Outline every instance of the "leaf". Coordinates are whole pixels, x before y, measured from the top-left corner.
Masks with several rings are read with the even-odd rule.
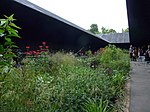
[[[0,19],[0,21],[5,21],[5,19]]]
[[[3,37],[5,34],[0,33],[0,37]]]
[[[10,67],[6,66],[4,68],[3,66],[2,74],[7,73],[9,72],[9,68]]]
[[[12,29],[8,30],[12,32],[11,33],[17,36],[19,35],[17,33],[19,32],[16,30]]]
[[[3,15],[10,21],[12,21],[17,20],[13,18],[14,14],[12,14],[12,15],[8,17],[9,16]]]
[[[3,16],[8,19],[9,17],[5,15]]]
[[[5,24],[6,22],[6,20],[4,19],[0,19],[1,23],[0,24],[1,26]]]
[[[18,35],[18,31],[14,29],[9,26],[6,27],[8,28],[6,28],[9,34],[9,35],[14,34],[11,36],[16,37],[21,37]]]
[[[3,23],[3,28],[6,28],[8,24],[9,23],[7,19],[6,20],[4,25]]]
[[[3,53],[4,52],[4,48],[3,45],[0,44],[0,53]]]
[[[10,52],[4,55],[4,56],[8,58],[11,58],[17,56],[12,52]]]
[[[13,34],[10,34],[5,37],[15,37],[22,38],[17,34],[18,35]]]
[[[12,28],[9,26],[7,26],[6,29],[10,35],[12,33],[11,30]]]
[[[0,29],[0,33],[2,33],[3,35],[4,31],[3,29],[2,29]]]
[[[5,42],[4,46],[8,46],[14,44],[14,42],[10,41],[11,42],[8,41],[6,42]]]
[[[10,26],[15,27],[13,28],[22,29],[13,23],[10,23]]]
[[[11,38],[6,38],[4,39],[8,42],[11,42]]]
[[[2,37],[6,34],[4,34],[4,30],[2,29],[0,29],[0,37]]]
[[[19,47],[15,45],[11,45],[12,48],[17,48]]]

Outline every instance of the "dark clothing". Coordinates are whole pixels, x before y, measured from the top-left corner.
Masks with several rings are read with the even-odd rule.
[[[133,57],[133,53],[130,53],[130,59],[134,58]]]
[[[150,49],[148,49],[145,54],[145,61],[150,61]]]

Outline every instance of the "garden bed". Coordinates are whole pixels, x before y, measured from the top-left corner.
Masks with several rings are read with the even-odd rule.
[[[41,58],[34,58],[36,59],[29,58],[23,59],[24,65],[18,68],[16,68],[10,65],[8,66],[1,67],[0,72],[1,72],[0,81],[0,95],[1,100],[0,104],[3,112],[15,111],[16,112],[24,112],[28,111],[37,112],[83,112],[113,112],[124,109],[119,102],[122,102],[125,97],[126,86],[125,85],[129,75],[130,65],[129,57],[126,51],[120,49],[113,46],[107,46],[103,52],[98,52],[94,55],[89,51],[85,54],[84,58],[79,56],[76,57],[75,54],[69,53],[58,52],[54,54],[45,55]]]

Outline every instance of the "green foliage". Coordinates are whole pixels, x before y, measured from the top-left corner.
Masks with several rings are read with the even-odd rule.
[[[98,27],[98,25],[97,24],[93,24],[89,27],[91,28],[87,31],[89,31],[94,34],[100,34],[98,33],[105,34],[110,34],[117,33],[114,29],[110,28],[112,29],[109,29],[105,27],[101,27],[101,32],[99,32]],[[127,32],[128,30],[129,29],[125,29],[124,31]],[[122,31],[123,31],[124,30],[122,30]]]
[[[118,33],[113,29],[108,29],[104,27],[101,28],[101,33],[104,34],[109,34]]]
[[[129,28],[125,28],[127,29],[122,29],[122,32],[129,32]]]
[[[109,103],[107,102],[110,102],[106,99],[107,100],[103,100],[101,97],[99,104],[96,103],[98,102],[90,99],[89,98],[85,106],[85,111],[88,112],[111,112],[112,111],[110,106],[108,105]]]
[[[124,94],[124,86],[126,79],[128,71],[123,69],[127,69],[129,65],[127,61],[129,60],[127,59],[124,60],[125,57],[121,57],[121,55],[127,56],[122,50],[117,48],[114,46],[109,46],[105,48],[104,53],[96,53],[98,54],[93,56],[91,55],[85,58],[76,57],[72,54],[59,52],[55,54],[47,55],[43,57],[36,59],[24,59],[24,65],[19,68],[13,68],[9,69],[6,66],[2,73],[5,74],[5,78],[1,74],[0,79],[0,99],[1,111],[6,112],[12,111],[19,112],[71,112],[109,112],[117,110],[117,108],[115,108],[116,102],[122,98]],[[94,61],[98,62],[97,68],[94,69],[90,67],[90,63]],[[107,68],[112,68],[112,73],[108,75]],[[126,66],[119,68],[116,64],[123,65],[124,61]],[[118,62],[117,64],[114,61]]]
[[[71,54],[62,52],[58,52],[54,54],[53,54],[47,58],[52,62],[52,63],[57,65],[58,66],[62,64],[63,65],[69,65],[67,64],[71,65],[75,65],[77,62],[77,61],[74,55],[70,53]]]
[[[100,61],[104,66],[108,68],[111,67],[111,68],[116,70],[127,71],[125,72],[126,74],[129,70],[130,64],[129,56],[126,52],[126,51],[119,49],[121,48],[116,48],[114,45],[110,45],[106,47],[102,55],[101,56]]]
[[[67,72],[68,69],[67,68],[68,64],[70,66],[76,66],[74,65],[78,64],[78,62],[74,55],[69,53],[59,52],[56,53],[49,56],[48,55],[48,59],[51,64],[51,68],[50,68],[53,75],[58,75],[62,73],[63,72],[65,71],[61,71],[65,69]]]
[[[97,24],[92,24],[90,27],[89,31],[94,34],[98,34],[99,33],[98,26]]]
[[[85,55],[89,57],[93,56],[92,52],[93,51],[89,50],[85,52]]]
[[[12,51],[12,48],[17,48],[17,47],[11,39],[12,37],[16,37],[20,38],[20,35],[19,37],[17,29],[20,29],[20,27],[16,26],[13,22],[16,20],[12,17],[15,15],[10,15],[12,16],[7,17],[9,16],[5,16],[5,19],[0,19],[0,37],[2,41],[0,43],[0,54],[4,55],[3,56],[2,58],[4,59],[0,60],[0,65],[8,65],[10,64],[13,57],[15,57],[15,55]]]
[[[118,33],[113,29],[109,29],[109,34]]]

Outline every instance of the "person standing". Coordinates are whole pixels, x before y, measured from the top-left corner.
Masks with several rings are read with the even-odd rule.
[[[138,48],[138,61],[142,61],[142,58],[143,52],[142,48]]]
[[[130,45],[129,52],[130,58],[132,62],[133,60],[133,49],[132,45]]]
[[[150,45],[148,45],[148,48],[145,53],[145,61],[147,61],[147,63],[150,63]]]

